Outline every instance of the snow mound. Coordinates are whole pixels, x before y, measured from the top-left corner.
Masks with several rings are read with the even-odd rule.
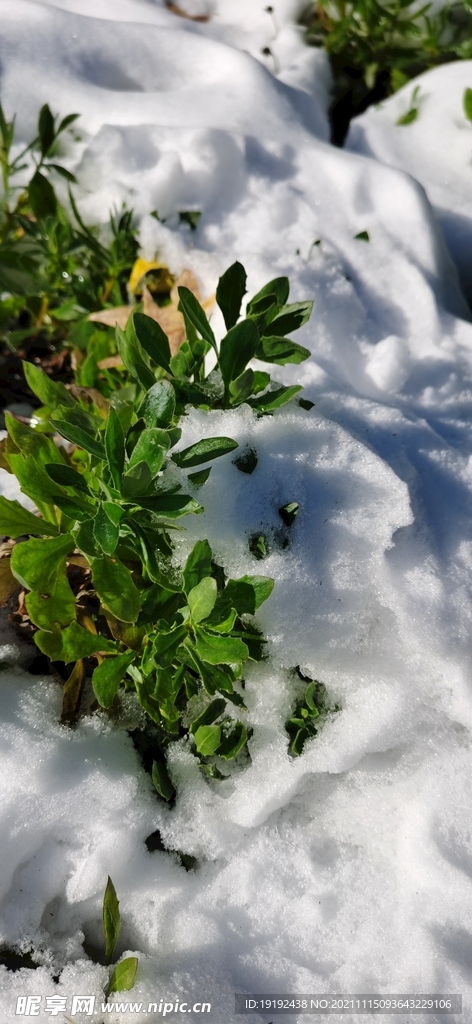
[[[385,102],[370,109],[351,123],[346,145],[348,150],[370,156],[383,163],[406,171],[422,184],[434,209],[450,252],[459,270],[462,284],[469,298],[472,294],[472,274],[470,260],[470,252],[472,241],[472,123],[464,116],[463,97],[466,88],[472,88],[472,61],[468,60],[440,66],[418,77]],[[411,107],[412,103],[419,111],[413,123],[400,125],[398,121]],[[412,97],[416,88],[418,92],[416,100]]]

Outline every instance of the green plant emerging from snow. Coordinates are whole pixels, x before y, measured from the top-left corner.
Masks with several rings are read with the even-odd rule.
[[[239,445],[229,436],[207,437],[182,450],[179,420],[189,407],[205,410],[230,410],[245,404],[258,416],[269,415],[294,399],[306,410],[313,404],[297,397],[302,387],[274,382],[268,372],[250,367],[253,358],[269,365],[300,364],[310,352],[287,337],[309,320],[312,302],[289,303],[289,281],[283,276],[270,282],[242,308],[247,276],[241,263],[234,263],[219,280],[216,297],[228,331],[218,346],[205,311],[188,287],[177,289],[186,337],[174,355],[162,327],[135,306],[124,330],[88,321],[87,312],[123,300],[125,282],[137,255],[137,242],[129,213],[121,217],[108,250],[83,222],[71,194],[69,198],[77,227],[73,227],[47,176],[55,173],[74,181],[54,157],[60,135],[77,119],[75,114],[57,124],[47,105],[40,111],[37,138],[13,160],[14,119],[8,123],[0,107],[4,195],[0,223],[0,261],[9,247],[20,253],[18,267],[27,251],[26,278],[19,277],[3,304],[12,312],[27,308],[36,323],[8,336],[10,346],[42,331],[51,343],[73,353],[74,382],[66,386],[29,361],[22,363],[28,387],[40,404],[29,424],[6,413],[7,438],[0,443],[0,465],[16,476],[23,492],[36,503],[37,515],[0,496],[0,533],[16,541],[9,557],[0,560],[0,602],[5,602],[20,585],[26,591],[25,606],[39,650],[69,674],[64,688],[63,721],[74,721],[79,711],[85,676],[91,673],[97,705],[109,710],[120,701],[120,692],[133,692],[158,734],[158,750],[151,769],[155,788],[162,798],[170,801],[175,793],[165,768],[167,744],[187,734],[206,776],[223,778],[218,765],[235,758],[246,744],[250,733],[244,722],[243,674],[246,663],[265,658],[264,638],[254,616],[273,589],[273,579],[258,575],[229,580],[214,559],[209,540],[198,540],[183,565],[175,565],[172,536],[182,518],[204,511],[196,496],[209,477],[212,461],[235,451]],[[24,158],[33,155],[32,177],[15,201],[11,178],[25,170]],[[253,473],[258,453],[249,448],[232,459],[240,472]],[[278,511],[288,528],[299,510],[296,501]],[[290,746],[293,754],[302,752],[301,738]]]
[[[334,141],[342,143],[350,118],[363,111],[369,105],[389,96],[419,74],[439,64],[458,59],[470,59],[472,55],[472,5],[469,0],[444,5],[439,11],[433,12],[431,3],[419,4],[414,0],[318,0],[307,6],[302,19],[307,29],[307,42],[317,46],[323,46],[329,54],[334,80],[334,95],[332,109]],[[409,115],[411,121],[418,113]]]
[[[3,595],[20,584],[27,590],[26,609],[35,628],[36,646],[53,661],[72,666],[68,689],[80,691],[86,658],[98,659],[92,678],[97,702],[104,708],[111,707],[121,686],[134,691],[143,709],[160,730],[163,745],[184,733],[189,699],[203,696],[203,706],[188,728],[197,755],[210,774],[218,775],[206,759],[214,755],[227,760],[234,758],[248,740],[248,728],[234,715],[245,707],[239,686],[246,661],[264,657],[264,641],[253,615],[272,592],[273,580],[259,575],[229,580],[215,563],[208,540],[198,541],[181,569],[173,564],[171,535],[178,519],[203,511],[200,502],[183,488],[186,481],[200,486],[211,470],[210,462],[237,449],[236,441],[224,436],[207,438],[180,450],[179,418],[189,404],[206,410],[235,408],[245,402],[259,415],[268,415],[294,398],[301,389],[272,382],[268,373],[247,367],[252,358],[279,364],[303,361],[309,352],[285,337],[309,318],[312,303],[287,304],[288,279],[274,279],[248,303],[245,319],[239,320],[246,279],[244,269],[236,262],[220,280],[216,296],[229,331],[218,346],[202,307],[186,288],[179,289],[188,338],[173,357],[166,336],[157,323],[138,311],[130,318],[126,331],[116,330],[116,349],[121,367],[97,382],[99,388],[69,387],[51,380],[39,367],[23,363],[28,384],[43,406],[36,430],[6,413],[8,436],[1,445],[3,462],[38,508],[39,518],[4,497],[0,498],[0,532],[12,538],[30,536],[13,547],[11,559],[1,561]],[[153,777],[158,791],[167,799],[171,794],[163,765],[156,765]],[[82,589],[75,593],[69,577],[82,568]],[[213,351],[216,367],[206,374],[205,357]],[[58,447],[51,437],[57,432],[72,448]],[[89,341],[89,357],[96,358],[93,335]]]

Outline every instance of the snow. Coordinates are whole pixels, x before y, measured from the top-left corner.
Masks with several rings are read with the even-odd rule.
[[[466,89],[472,87],[472,61],[468,60],[441,66],[425,74],[416,82],[408,84],[387,101],[369,110],[352,122],[346,145],[352,152],[362,153],[409,173],[422,184],[433,207],[448,247],[458,268],[463,286],[469,298],[472,293],[472,274],[469,254],[472,236],[472,207],[470,186],[472,170],[472,123],[466,119],[463,107],[463,96]],[[398,125],[396,121],[410,109],[415,84],[419,85],[417,118],[410,125]]]
[[[257,615],[270,643],[271,662],[250,668],[246,679],[251,758],[222,783],[204,781],[186,743],[173,747],[169,768],[179,796],[172,810],[157,801],[126,731],[99,714],[83,719],[74,731],[58,724],[60,690],[53,678],[28,673],[30,655],[4,623],[0,748],[2,760],[0,906],[1,944],[35,949],[38,970],[0,971],[1,1019],[14,1022],[17,995],[67,995],[96,994],[96,1016],[73,1015],[78,1022],[149,1022],[156,1013],[98,1012],[107,971],[86,958],[82,943],[99,945],[101,904],[108,874],[116,885],[124,923],[117,953],[140,956],[132,1001],[212,1001],[210,1020],[235,1022],[234,993],[463,992],[465,1020],[469,1020],[472,991],[471,673],[472,325],[453,261],[464,269],[446,219],[467,208],[469,128],[460,110],[469,64],[441,68],[418,80],[425,99],[417,122],[400,128],[394,122],[409,105],[411,86],[353,124],[347,151],[330,147],[325,113],[329,78],[324,54],[305,49],[295,21],[301,5],[289,0],[274,3],[276,23],[254,0],[180,0],[187,13],[210,15],[206,23],[180,18],[152,0],[0,1],[2,97],[8,115],[17,110],[20,136],[28,137],[42,101],[63,115],[78,110],[80,142],[66,157],[79,178],[78,201],[84,217],[105,222],[111,205],[127,200],[140,218],[143,254],[167,259],[172,270],[194,269],[206,296],[213,294],[219,274],[237,258],[246,266],[250,295],[273,276],[289,275],[292,299],[315,298],[314,316],[296,338],[313,353],[305,365],[277,370],[278,380],[302,383],[315,409],[289,408],[257,422],[246,407],[233,413],[194,413],[185,420],[182,445],[221,432],[257,449],[259,462],[251,477],[238,472],[229,455],[215,463],[202,495],[205,513],[187,524],[179,542],[182,558],[197,537],[207,537],[228,573],[264,572],[277,580],[273,595]],[[290,671],[295,666],[323,682],[339,708],[299,759],[289,758],[284,722],[302,686]],[[148,852],[143,840],[159,827],[166,847],[196,856],[199,867],[186,873],[176,853]],[[281,548],[279,507],[290,500],[301,504],[285,550]],[[247,537],[262,529],[272,549],[262,564],[247,549]],[[195,235],[177,217],[189,208],[203,211]],[[11,478],[1,472],[0,488],[13,497]],[[140,719],[130,700],[127,727]],[[220,337],[224,326],[215,313],[212,323]],[[37,1021],[50,1021],[44,1002]],[[452,186],[438,190],[446,173]],[[165,224],[148,216],[156,208]]]

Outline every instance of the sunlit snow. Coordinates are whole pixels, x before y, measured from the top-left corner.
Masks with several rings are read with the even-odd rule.
[[[256,447],[260,461],[251,477],[238,472],[229,455],[215,463],[202,495],[206,513],[187,522],[178,546],[183,556],[197,537],[208,537],[219,561],[232,575],[262,571],[277,580],[273,595],[257,616],[270,641],[270,662],[247,671],[251,759],[223,783],[205,781],[187,743],[175,744],[169,766],[179,796],[172,810],[158,802],[127,733],[102,714],[83,719],[74,731],[58,724],[61,694],[55,678],[31,676],[24,668],[28,654],[5,624],[0,725],[1,788],[0,943],[36,951],[38,970],[0,971],[0,1018],[14,1024],[17,995],[95,995],[98,1008],[108,971],[86,958],[82,944],[100,944],[102,895],[109,874],[119,895],[123,927],[117,951],[140,957],[133,1000],[210,1000],[214,1024],[235,1022],[234,993],[463,993],[465,1022],[472,1019],[471,633],[472,543],[472,323],[453,260],[465,263],[447,228],[472,185],[472,130],[461,109],[462,90],[472,83],[471,63],[442,68],[419,79],[424,102],[417,124],[395,127],[412,86],[353,124],[346,150],[331,147],[327,119],[329,72],[325,54],[305,47],[296,19],[304,2],[275,0],[271,17],[263,0],[179,0],[182,10],[209,18],[198,23],[178,16],[153,0],[0,0],[2,97],[8,115],[18,112],[19,139],[30,138],[41,103],[64,115],[77,110],[80,140],[66,159],[81,183],[75,194],[85,220],[106,222],[110,206],[128,202],[140,218],[143,255],[160,255],[176,273],[190,266],[210,297],[220,274],[237,258],[247,269],[250,294],[275,275],[289,275],[292,300],[314,298],[315,312],[296,338],[313,352],[307,363],[278,370],[277,379],[303,384],[314,410],[290,407],[258,422],[247,407],[233,413],[192,413],[185,422],[182,444],[221,433]],[[289,758],[284,723],[298,693],[290,668],[322,681],[340,708],[298,759]],[[248,552],[247,537],[259,530],[275,538],[282,525],[277,509],[291,500],[301,505],[286,549],[275,543],[263,565]],[[102,1013],[73,1015],[77,1024],[138,1024],[161,1018],[146,1012]],[[175,854],[148,852],[143,840],[158,827],[167,846],[198,858],[198,867],[186,873]],[[197,232],[179,222],[179,210],[201,210]],[[2,472],[0,487],[11,498],[13,481]],[[37,1022],[51,1021],[44,1002]],[[216,313],[212,321],[220,337],[224,326]]]

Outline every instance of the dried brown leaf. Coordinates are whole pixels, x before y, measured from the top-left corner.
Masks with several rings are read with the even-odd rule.
[[[109,401],[96,388],[90,387],[85,387],[74,385],[67,385],[68,389],[72,396],[79,400],[95,404],[98,409],[105,419],[107,417],[109,409]]]
[[[5,604],[19,586],[18,580],[13,575],[11,571],[9,558],[4,557],[0,559],[0,606]]]
[[[178,287],[187,287],[195,296],[207,312],[214,306],[215,296],[202,301],[198,282],[193,272],[185,268],[173,286],[171,292],[171,303],[165,306],[159,306],[154,300],[150,291],[144,286],[142,294],[142,305],[144,314],[156,321],[168,337],[171,352],[174,356],[185,339],[185,324],[183,316],[178,310],[179,300]],[[124,330],[130,315],[136,307],[129,305],[101,311],[89,315],[88,320],[114,327],[117,323],[120,328]],[[99,369],[109,369],[123,366],[120,356],[112,356],[98,362]]]
[[[70,724],[74,722],[78,715],[84,686],[85,676],[85,669],[83,660],[79,659],[76,663],[70,675],[64,684],[61,715],[61,722]]]
[[[90,314],[86,319],[89,321],[100,323],[113,328],[117,325],[124,331],[130,315],[135,307],[132,305],[127,305],[98,311]]]
[[[208,15],[192,15],[184,11],[177,5],[167,0],[166,1],[165,7],[173,13],[179,16],[196,22],[205,23],[209,21],[210,19]]]

